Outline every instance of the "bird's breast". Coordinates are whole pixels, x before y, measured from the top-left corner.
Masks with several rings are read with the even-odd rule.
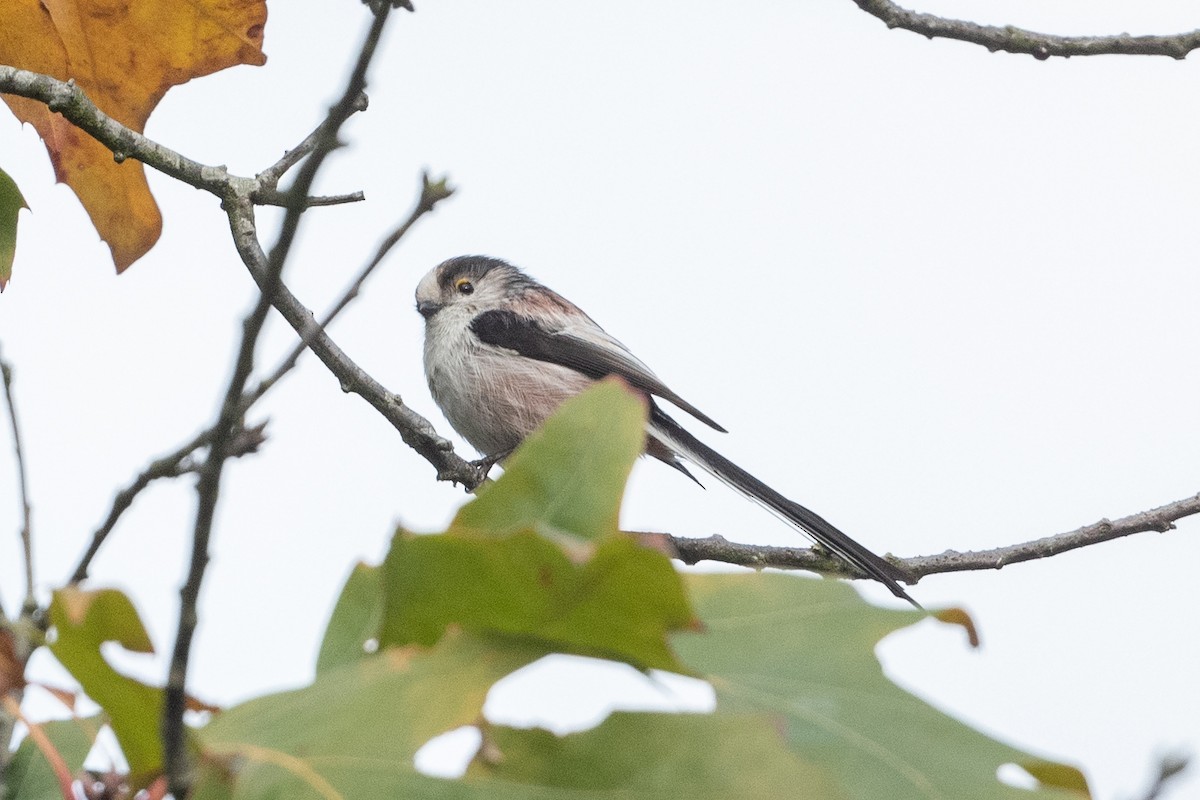
[[[438,326],[440,313],[431,320],[426,333],[425,352],[426,375],[432,395],[453,427],[477,449],[487,455],[494,455],[514,448],[556,410],[561,403],[590,385],[591,379],[569,368],[524,357],[512,351],[482,343],[469,328],[469,324]]]

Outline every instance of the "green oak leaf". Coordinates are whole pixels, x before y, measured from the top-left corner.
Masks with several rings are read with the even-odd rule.
[[[354,568],[346,583],[333,611],[320,647],[316,668],[318,673],[356,661],[364,657],[367,642],[378,637],[382,613],[382,600],[380,576],[380,568],[359,563]]]
[[[488,690],[497,680],[546,654],[546,650],[511,641],[502,642],[466,633],[451,632],[433,648],[393,648],[320,673],[311,687],[258,698],[227,710],[198,732],[202,762],[210,766],[200,773],[195,796],[207,800],[274,800],[278,798],[333,800],[385,800],[465,796],[456,782],[425,776],[415,771],[413,756],[433,736],[479,721]],[[485,792],[468,795],[479,798],[528,796]]]
[[[583,563],[571,559],[557,544],[527,529],[498,540],[487,534],[454,533],[420,536],[399,532],[383,565],[385,610],[380,637],[381,645],[433,644],[451,624],[482,633],[495,633],[538,641],[553,650],[623,660],[638,667],[686,671],[667,646],[667,632],[696,625],[679,576],[666,556],[641,546],[631,537],[615,533],[599,542]]]
[[[715,687],[719,712],[780,714],[785,738],[795,756],[831,767],[850,796],[859,800],[926,800],[937,797],[982,799],[1089,798],[1086,780],[1076,768],[1047,761],[986,736],[893,684],[884,675],[873,648],[884,635],[925,618],[922,612],[884,609],[868,605],[845,583],[775,574],[741,574],[733,575],[689,575],[687,583],[705,629],[702,634],[680,633],[671,640],[680,658]],[[1022,767],[1041,784],[1034,793],[998,781],[997,768],[1010,763]]]
[[[148,635],[132,603],[126,595],[114,589],[86,590],[67,588],[54,592],[49,614],[56,635],[49,649],[81,685],[87,695],[104,709],[130,768],[131,783],[140,788],[161,771],[163,755],[159,732],[163,703],[163,691],[121,674],[111,667],[100,652],[101,644],[114,641],[132,652],[150,653],[154,650]]]
[[[786,798],[790,800],[840,800],[847,798],[828,769],[796,757],[781,740],[779,718],[766,714],[683,714],[616,712],[594,729],[559,737],[547,731],[493,727],[487,729],[487,746],[473,762],[467,778],[492,777],[564,793],[558,796],[698,800],[759,800],[763,798]],[[555,796],[546,791],[528,796]]]

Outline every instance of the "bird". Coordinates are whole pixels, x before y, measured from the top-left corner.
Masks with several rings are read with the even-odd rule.
[[[485,457],[479,462],[487,469],[505,459],[565,401],[607,376],[616,375],[647,398],[649,410],[645,453],[696,480],[684,462],[693,464],[797,528],[825,549],[887,587],[894,595],[923,610],[899,583],[911,578],[902,568],[876,555],[813,511],[779,493],[702,442],[667,414],[658,401],[665,401],[719,432],[727,430],[664,384],[650,368],[573,303],[502,259],[479,255],[463,255],[443,261],[422,277],[415,291],[416,309],[425,320],[424,369],[432,396],[453,428]]]

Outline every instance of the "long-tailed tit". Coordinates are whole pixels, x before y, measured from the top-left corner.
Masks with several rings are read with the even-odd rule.
[[[664,399],[720,432],[724,429],[661,382],[654,373],[575,305],[502,260],[480,256],[460,256],[441,263],[422,278],[415,293],[417,309],[426,321],[424,357],[426,375],[433,397],[455,429],[491,462],[504,458],[555,411],[562,402],[607,375],[617,375],[648,396],[650,410],[646,453],[692,477],[680,458],[693,463],[747,497],[767,508],[855,567],[887,586],[892,593],[920,607],[898,583],[908,577],[903,570],[871,552],[815,513],[775,491],[695,438],[663,411],[654,398]]]

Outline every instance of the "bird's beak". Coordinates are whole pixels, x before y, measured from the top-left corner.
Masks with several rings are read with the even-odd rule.
[[[427,320],[431,319],[442,307],[441,304],[431,301],[418,301],[416,308],[419,313]]]

